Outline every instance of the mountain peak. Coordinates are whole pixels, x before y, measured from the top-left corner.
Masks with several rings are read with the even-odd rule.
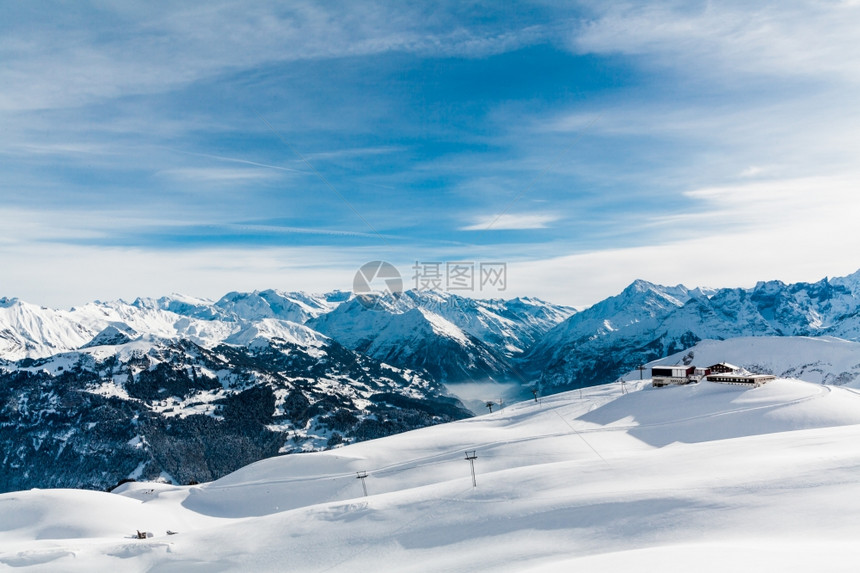
[[[654,290],[658,287],[655,284],[643,279],[636,279],[621,292],[627,293],[644,292],[650,290]]]
[[[90,341],[80,348],[90,348],[100,346],[117,346],[131,342],[134,337],[139,335],[134,329],[127,325],[122,323],[112,323],[100,332]]]
[[[777,292],[786,288],[786,284],[779,280],[769,280],[767,281],[758,281],[753,289],[754,292],[759,292],[759,291],[768,293]]]
[[[622,291],[619,297],[623,300],[632,298],[637,299],[642,295],[652,293],[663,299],[668,299],[674,306],[682,306],[690,297],[690,291],[682,284],[671,286],[660,285],[641,279],[637,279]]]

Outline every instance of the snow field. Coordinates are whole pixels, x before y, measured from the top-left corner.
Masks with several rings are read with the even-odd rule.
[[[212,483],[186,487],[131,482],[111,494],[73,490],[31,491],[0,495],[0,569],[44,571],[352,571],[364,568],[381,571],[515,571],[702,570],[840,571],[857,564],[860,513],[860,395],[850,390],[785,379],[752,389],[706,383],[657,389],[636,381],[623,396],[617,383],[515,404],[495,413],[319,453],[284,456],[260,461]],[[464,450],[476,449],[477,488],[473,488]],[[356,471],[367,471],[368,497],[364,498]],[[131,539],[137,528],[155,533],[149,540]]]

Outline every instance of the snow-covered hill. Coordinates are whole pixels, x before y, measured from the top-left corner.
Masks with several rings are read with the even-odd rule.
[[[573,308],[554,304],[532,297],[520,297],[508,300],[496,299],[474,299],[447,292],[421,291],[408,291],[396,301],[396,306],[401,309],[418,308],[443,318],[456,326],[465,333],[474,337],[508,357],[518,356],[527,350],[549,330],[575,313]]]
[[[705,367],[722,362],[727,362],[744,368],[752,372],[803,379],[811,382],[860,387],[860,343],[832,337],[740,337],[722,341],[708,340],[700,342],[693,347],[647,364],[648,368],[655,365],[692,364]],[[624,378],[630,380],[639,379],[639,371],[628,373]]]
[[[96,333],[109,325],[106,320],[102,327],[94,331],[77,321],[70,312],[50,309],[4,297],[0,299],[0,359],[15,360],[27,357],[40,357],[77,348],[87,343]]]
[[[301,292],[286,292],[271,289],[246,293],[236,292],[228,293],[214,303],[199,302],[191,306],[181,306],[181,300],[174,297],[162,298],[155,302],[161,307],[180,314],[202,318],[216,318],[222,320],[256,321],[262,319],[280,319],[302,324],[311,318],[330,311],[340,303],[349,298],[349,293],[339,291],[323,294],[309,294]]]
[[[24,571],[138,570],[143,571],[551,571],[698,570],[852,571],[855,567],[860,508],[860,395],[849,389],[782,379],[752,390],[709,383],[656,389],[635,381],[626,395],[616,383],[512,405],[492,414],[317,453],[261,460],[215,482],[183,487],[149,483],[127,483],[110,494],[70,490],[39,490],[0,494],[0,564]],[[464,451],[475,452],[476,488]],[[367,498],[355,472],[366,472]],[[152,533],[147,539],[134,539],[137,530]]]

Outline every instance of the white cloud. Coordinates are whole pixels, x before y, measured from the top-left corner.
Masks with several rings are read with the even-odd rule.
[[[815,281],[827,276],[843,276],[858,270],[860,264],[851,245],[840,241],[851,240],[856,245],[860,239],[857,232],[843,229],[823,241],[787,229],[781,234],[753,231],[729,235],[692,238],[667,244],[599,251],[532,261],[509,263],[507,272],[509,288],[505,296],[537,296],[555,302],[578,306],[587,306],[619,292],[633,280],[642,278],[656,283],[719,287],[750,287],[760,280],[778,279],[786,282]],[[831,238],[834,242],[828,249],[825,245]]]
[[[31,243],[58,242],[70,240],[105,239],[113,232],[148,225],[170,226],[182,223],[174,219],[163,217],[152,218],[140,213],[130,212],[119,213],[107,210],[102,211],[61,209],[49,209],[39,210],[9,207],[2,207],[0,211],[0,218],[4,223],[0,229],[0,242],[22,248]]]
[[[62,10],[52,15],[52,19],[20,23],[0,36],[0,58],[5,62],[0,72],[0,111],[16,111],[79,106],[112,97],[165,92],[217,74],[278,62],[372,55],[395,51],[428,54],[442,54],[472,57],[508,51],[536,40],[545,32],[534,26],[515,26],[489,31],[458,26],[447,13],[419,6],[348,2],[338,5],[296,1],[285,5],[226,2],[185,3],[179,8],[168,3],[146,15],[120,5],[102,6],[102,14],[94,10],[85,27],[64,24]]]
[[[837,234],[839,225],[852,226],[850,222],[860,216],[860,176],[821,176],[817,177],[773,180],[698,189],[686,192],[685,196],[705,202],[701,212],[714,213],[716,217],[725,217],[737,221],[744,221],[749,227],[783,229],[805,234],[809,229]]]
[[[678,209],[683,219],[695,210],[686,199],[705,199],[706,189],[743,189],[742,193],[762,193],[764,188],[744,186],[751,181],[777,181],[782,190],[807,189],[815,179],[837,185],[860,176],[855,150],[860,146],[860,53],[856,49],[856,31],[860,25],[860,4],[795,1],[761,4],[736,1],[692,3],[659,1],[651,2],[591,3],[596,16],[571,32],[571,47],[578,53],[624,55],[623,62],[636,68],[636,97],[609,97],[590,105],[565,110],[532,125],[536,132],[558,137],[587,131],[632,151],[631,161],[614,163],[622,175],[605,170],[605,180],[618,181],[623,174],[634,186],[637,178],[669,195],[685,189],[699,189],[665,205],[670,220]],[[714,201],[701,217],[725,208],[726,203]],[[821,211],[811,204],[805,213],[808,221]],[[778,209],[790,199],[775,199],[770,208]],[[667,237],[656,235],[642,240],[657,242]]]
[[[860,16],[860,7],[856,3],[805,1],[801,0],[762,4],[741,1],[709,2],[695,4],[674,2],[618,2],[597,4],[600,15],[577,30],[571,42],[576,51],[649,56],[641,63],[690,70],[698,77],[718,75],[729,82],[749,81],[749,75],[769,77],[807,77],[841,79],[856,84],[860,78],[860,53],[856,49],[856,32]]]
[[[502,230],[515,230],[538,229],[547,228],[549,224],[559,220],[561,218],[556,215],[534,214],[503,214],[497,215],[483,216],[476,218],[472,224],[460,228],[460,230],[467,231]]]
[[[458,154],[412,166],[413,170],[472,173],[455,184],[478,205],[493,205],[501,190],[515,194],[517,177],[532,172],[564,176],[572,189],[584,179],[610,183],[580,195],[530,193],[530,201],[549,198],[582,207],[557,214],[543,205],[521,204],[519,208],[544,212],[481,216],[463,223],[461,231],[545,229],[562,220],[617,212],[616,227],[628,220],[639,246],[571,253],[573,241],[601,240],[571,232],[569,244],[483,245],[485,260],[518,255],[510,264],[510,294],[528,294],[577,305],[588,304],[620,290],[634,278],[729,287],[771,277],[802,281],[857,270],[855,246],[859,244],[856,151],[860,146],[860,53],[855,49],[860,10],[856,3],[787,2],[756,6],[734,1],[691,6],[676,2],[594,3],[597,17],[574,32],[572,47],[578,53],[624,55],[622,65],[635,67],[634,88],[614,87],[572,109],[550,108],[549,117],[536,118],[526,104],[498,121],[512,127],[492,142],[513,151],[510,157]],[[373,4],[339,6],[295,2],[284,8],[227,2],[133,13],[130,7],[111,8],[126,25],[122,34],[102,34],[106,23],[95,17],[91,27],[16,26],[0,38],[0,108],[6,129],[0,152],[28,160],[71,161],[84,154],[87,168],[114,166],[118,152],[134,158],[136,168],[187,181],[232,182],[274,176],[291,168],[225,157],[207,156],[233,165],[176,161],[176,156],[152,155],[151,138],[182,146],[185,134],[228,133],[232,126],[213,126],[220,118],[165,114],[123,96],[123,109],[104,121],[69,113],[27,113],[22,110],[81,105],[119,96],[164,92],[204,79],[273,62],[398,52],[479,56],[524,45],[545,32],[537,28],[466,29],[425,7],[392,9]],[[39,303],[74,295],[79,300],[182,291],[215,297],[230,289],[279,287],[279,265],[303,279],[288,288],[333,288],[361,262],[403,255],[405,260],[440,260],[429,244],[417,252],[369,253],[353,247],[284,250],[258,249],[160,251],[48,244],[43,241],[100,240],[125,229],[195,224],[178,218],[196,216],[219,226],[236,213],[212,212],[194,215],[141,202],[138,215],[91,210],[0,213],[0,295],[26,292]],[[623,202],[636,203],[639,186],[667,197],[661,216],[639,215]],[[324,161],[393,150],[383,147],[305,154]],[[310,228],[251,226],[251,231],[278,233],[341,233]],[[391,201],[387,221],[422,218]],[[572,140],[577,145],[556,164],[550,158]],[[68,278],[69,293],[56,293],[56,275]],[[477,257],[476,247],[462,246],[463,261]],[[648,155],[672,165],[658,171]],[[611,158],[591,163],[604,149]],[[16,184],[29,185],[27,170]],[[51,124],[59,114],[70,121]],[[636,157],[636,145],[649,148]],[[178,220],[159,220],[167,212]],[[289,165],[306,168],[291,157]]]
[[[178,168],[159,171],[156,175],[162,176],[186,182],[225,183],[234,183],[244,181],[253,181],[263,179],[271,179],[274,175],[272,171],[259,169],[199,168]]]
[[[687,196],[703,203],[693,215],[675,215],[658,221],[677,230],[682,238],[658,244],[646,226],[641,232],[643,246],[601,250],[510,264],[508,272],[511,295],[538,294],[553,301],[576,305],[588,305],[619,291],[637,277],[659,283],[720,287],[751,286],[759,280],[778,279],[788,282],[817,280],[824,277],[849,274],[860,268],[857,247],[860,243],[860,177],[819,177],[803,179],[779,180],[700,189],[688,192]]]
[[[154,250],[49,244],[28,244],[23,247],[7,248],[0,241],[0,258],[3,270],[0,274],[0,293],[4,296],[17,296],[30,302],[61,308],[82,304],[95,299],[108,300],[119,298],[131,300],[139,296],[162,296],[170,291],[216,299],[232,290],[250,290],[271,288],[323,292],[338,288],[349,290],[357,264],[353,259],[334,250],[307,248],[250,248],[182,250]]]
[[[739,176],[745,178],[754,178],[771,173],[775,170],[773,166],[763,166],[751,165],[740,172]]]
[[[508,261],[508,290],[467,293],[474,296],[507,297],[526,295],[575,306],[586,306],[620,291],[637,277],[660,283],[719,287],[752,286],[757,280],[810,281],[852,273],[860,267],[856,249],[860,242],[860,193],[860,179],[832,177],[744,183],[737,185],[692,190],[686,195],[700,206],[691,216],[677,215],[659,220],[660,225],[678,229],[681,239],[656,244],[653,229],[641,229],[641,246],[601,249],[555,256],[547,254],[571,248],[545,245],[463,246],[447,248],[443,254],[427,246],[404,245],[367,247],[239,248],[191,248],[166,250],[44,243],[46,230],[53,228],[54,236],[74,237],[75,228],[62,228],[63,220],[60,216],[36,220],[37,214],[3,212],[3,221],[15,221],[15,225],[0,237],[0,295],[21,296],[35,303],[63,307],[98,299],[156,296],[175,291],[217,299],[226,291],[274,288],[325,291],[336,288],[349,289],[355,270],[369,260],[387,260],[398,266],[408,286],[412,261],[442,260]],[[92,220],[81,220],[82,228],[93,228],[99,220],[111,225],[129,225],[129,221],[92,214]],[[278,227],[279,232],[302,232]]]

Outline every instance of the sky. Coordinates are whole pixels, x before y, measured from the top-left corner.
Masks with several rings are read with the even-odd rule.
[[[5,5],[0,33],[0,294],[54,307],[177,292],[214,299],[232,290],[350,290],[358,267],[369,261],[388,261],[401,271],[405,288],[415,285],[415,263],[506,263],[506,285],[457,293],[485,297],[531,296],[582,307],[616,293],[637,278],[664,284],[719,287],[752,286],[759,280],[808,281],[849,274],[860,268],[860,161],[860,51],[856,50],[860,2],[548,2],[293,2],[30,2]]]

